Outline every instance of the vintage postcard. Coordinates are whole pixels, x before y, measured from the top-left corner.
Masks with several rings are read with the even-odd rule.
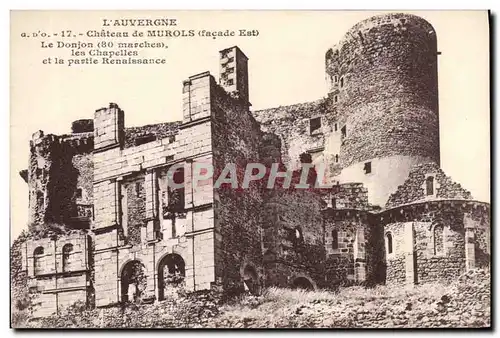
[[[12,328],[491,328],[490,260],[490,155],[489,12],[479,11],[36,11],[11,11],[11,319]]]

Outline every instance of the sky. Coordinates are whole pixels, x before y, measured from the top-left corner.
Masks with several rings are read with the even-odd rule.
[[[11,13],[11,81],[10,85],[11,115],[11,234],[14,239],[26,225],[28,217],[28,186],[17,173],[28,166],[30,136],[37,130],[55,134],[69,133],[72,121],[84,118],[92,118],[95,110],[115,101],[125,112],[125,123],[127,127],[182,119],[182,81],[192,75],[208,71],[218,79],[218,51],[237,44],[249,58],[249,92],[253,110],[316,100],[326,95],[324,60],[325,51],[340,40],[347,30],[359,21],[384,12],[354,11],[292,11],[186,12],[172,11],[98,12],[29,11]],[[470,191],[475,199],[490,202],[490,169],[489,44],[487,11],[404,11],[421,16],[432,24],[436,31],[440,55],[438,59],[441,165],[446,174]],[[71,30],[77,32],[101,29],[101,19],[146,18],[175,17],[179,23],[176,29],[222,30],[259,29],[259,37],[197,38],[182,38],[165,40],[169,49],[148,51],[145,56],[164,55],[167,61],[165,65],[90,65],[73,67],[43,64],[42,60],[48,57],[69,55],[66,50],[41,48],[41,40],[20,37],[22,32]],[[138,38],[139,43],[146,38]]]

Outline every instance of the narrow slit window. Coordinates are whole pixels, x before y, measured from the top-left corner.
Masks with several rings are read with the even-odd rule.
[[[338,234],[337,230],[332,230],[332,249],[337,250],[338,248]]]
[[[386,234],[387,252],[388,254],[392,254],[393,252],[393,240],[391,232]]]
[[[372,169],[371,162],[367,162],[364,164],[364,168],[365,174],[368,174],[372,172]]]
[[[427,196],[434,195],[434,177],[432,176],[430,176],[426,178],[426,194]]]

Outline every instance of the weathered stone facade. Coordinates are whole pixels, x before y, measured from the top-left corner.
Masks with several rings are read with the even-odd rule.
[[[332,86],[328,97],[314,102],[251,112],[248,83],[248,59],[237,46],[220,51],[220,81],[207,72],[195,75],[183,82],[183,121],[125,129],[125,114],[117,104],[96,110],[93,120],[77,120],[72,127],[73,134],[58,136],[36,132],[30,144],[29,169],[21,173],[30,186],[30,220],[32,229],[54,221],[71,229],[83,229],[87,234],[27,241],[23,247],[23,269],[28,271],[30,290],[39,294],[39,317],[55,311],[79,299],[91,306],[103,307],[122,302],[162,300],[179,288],[189,291],[215,289],[230,292],[246,288],[253,292],[268,286],[330,288],[347,283],[417,283],[452,279],[467,270],[490,264],[489,205],[472,199],[471,194],[443,174],[439,166],[439,141],[436,33],[429,23],[413,15],[390,14],[369,19],[353,27],[336,47],[326,53],[326,73]],[[318,170],[307,175],[307,183],[314,183],[323,166],[326,188],[288,189],[280,178],[271,190],[265,186],[275,163],[281,172],[292,170],[294,184],[301,178],[301,164],[312,163]],[[232,187],[230,183],[214,184],[232,163],[239,183],[249,163],[262,163],[267,170],[262,181],[252,181],[248,188]],[[196,173],[206,174],[211,167],[214,175],[200,181]],[[168,185],[170,178],[181,187]],[[167,175],[175,167],[173,178]]]

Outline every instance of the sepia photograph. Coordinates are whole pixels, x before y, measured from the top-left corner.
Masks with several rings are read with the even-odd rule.
[[[14,329],[398,329],[491,328],[490,81],[490,11],[392,11],[276,10],[272,11],[116,10],[11,10],[10,19],[10,325]]]

